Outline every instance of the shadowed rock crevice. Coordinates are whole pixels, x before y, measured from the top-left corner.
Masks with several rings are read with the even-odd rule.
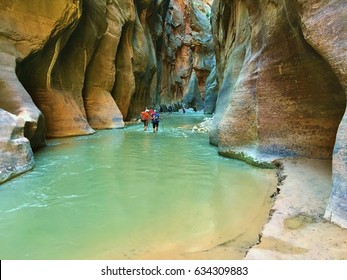
[[[77,25],[79,17],[74,17],[71,21],[65,28],[57,28],[53,30],[48,41],[42,49],[37,50],[19,63],[17,69],[17,73],[20,81],[32,97],[34,102],[42,112],[46,119],[47,133],[47,137],[56,137],[86,134],[94,132],[87,122],[81,91],[83,87],[83,76],[79,73],[83,68],[84,59],[80,56],[75,57],[76,53],[75,46],[71,41],[77,37],[71,37]]]

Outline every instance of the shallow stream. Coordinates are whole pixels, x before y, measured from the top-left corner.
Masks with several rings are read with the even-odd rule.
[[[154,258],[189,258],[189,254],[205,251],[232,240],[250,230],[251,226],[261,213],[266,217],[275,182],[274,171],[255,168],[242,162],[218,156],[216,148],[208,144],[208,134],[193,132],[192,127],[203,120],[204,114],[173,114],[164,116],[157,133],[143,131],[142,122],[131,125],[123,129],[98,131],[95,135],[49,140],[47,147],[35,153],[36,166],[33,170],[0,186],[0,259],[131,259]]]

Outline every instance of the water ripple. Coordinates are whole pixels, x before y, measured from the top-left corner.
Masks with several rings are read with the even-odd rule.
[[[32,204],[26,203],[17,207],[3,212],[4,213],[10,213],[14,212],[27,208],[41,208],[49,206],[46,204],[36,204],[38,203]]]

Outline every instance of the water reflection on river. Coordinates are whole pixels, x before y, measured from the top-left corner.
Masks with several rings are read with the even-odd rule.
[[[275,182],[274,172],[269,170],[261,170],[238,161],[228,159],[218,156],[216,149],[208,144],[208,134],[192,133],[191,128],[203,119],[204,115],[196,114],[181,114],[165,115],[159,133],[144,132],[142,123],[129,126],[125,129],[100,131],[90,136],[50,140],[47,147],[36,153],[36,166],[34,170],[0,186],[0,259],[106,259],[177,258],[189,258],[190,253],[207,250],[232,239],[249,229],[263,207],[268,204],[270,194],[273,190]]]

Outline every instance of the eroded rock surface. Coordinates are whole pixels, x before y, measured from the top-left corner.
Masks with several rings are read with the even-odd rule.
[[[249,162],[266,166],[275,158],[281,157],[296,156],[321,159],[331,159],[333,153],[333,190],[326,216],[333,221],[346,227],[347,215],[347,180],[346,115],[347,51],[346,47],[347,35],[347,3],[341,0],[291,1],[233,1],[215,0],[213,4],[213,30],[217,59],[217,75],[219,94],[213,128],[210,137],[210,142],[218,146],[221,154],[232,157],[241,158]]]
[[[307,1],[299,1],[300,4],[302,27],[305,38],[330,66],[340,83],[345,93],[347,94],[347,5],[346,1],[314,1],[313,5]],[[347,228],[347,145],[347,114],[345,112],[338,129],[333,154],[333,188],[326,212],[325,217],[339,225]]]
[[[1,122],[0,139],[0,182],[8,179],[15,175],[26,171],[32,168],[34,163],[30,143],[32,147],[39,147],[45,145],[45,138],[46,126],[44,117],[39,109],[33,102],[32,98],[28,92],[19,81],[16,73],[17,69],[17,61],[22,60],[30,54],[43,48],[53,33],[58,33],[73,22],[79,17],[80,9],[79,1],[54,1],[54,3],[49,3],[45,1],[13,1],[9,0],[0,2],[0,118]],[[24,136],[31,141],[26,140]]]
[[[206,89],[211,87],[213,83],[212,77],[206,87],[207,78],[211,72],[215,64],[215,59],[212,34],[210,22],[211,8],[212,0],[171,0],[167,8],[166,20],[164,24],[164,34],[156,46],[161,46],[161,59],[162,65],[159,80],[159,86],[158,90],[160,94],[161,103],[166,104],[176,104],[182,101],[185,106],[194,108],[201,111],[206,106],[210,108],[206,111],[211,114],[211,106],[213,109],[215,102],[215,98],[208,98],[206,103]],[[210,91],[209,94],[217,97],[217,91]]]
[[[49,2],[40,0],[30,1],[21,1],[7,0],[0,3],[0,88],[1,92],[0,108],[24,120],[23,125],[24,134],[30,141],[32,148],[44,146],[46,137],[61,137],[94,133],[95,129],[122,128],[126,119],[137,115],[145,106],[154,103],[159,104],[159,96],[156,91],[157,81],[154,76],[157,70],[156,51],[154,41],[162,35],[164,6],[170,1],[97,0],[69,0]],[[2,155],[1,162],[6,160]],[[17,125],[12,128],[17,129]]]
[[[125,120],[136,117],[145,106],[158,107],[167,103],[176,104],[184,99],[186,105],[204,109],[205,82],[214,63],[214,56],[210,22],[211,0],[166,0],[162,1],[146,0],[60,0],[49,3],[43,0],[25,1],[5,0],[0,5],[0,87],[1,93],[0,108],[25,120],[24,125],[24,133],[34,148],[45,145],[45,137],[62,137],[94,133],[95,129],[122,128]],[[208,99],[211,104],[208,111],[212,110],[218,92],[209,90],[209,94],[215,96]],[[213,85],[214,75],[208,82]]]
[[[0,109],[0,132],[1,130],[0,139],[0,182],[5,181],[17,175],[27,171],[34,167],[34,159],[32,150],[28,139],[24,135],[24,124],[25,120],[12,114]]]

